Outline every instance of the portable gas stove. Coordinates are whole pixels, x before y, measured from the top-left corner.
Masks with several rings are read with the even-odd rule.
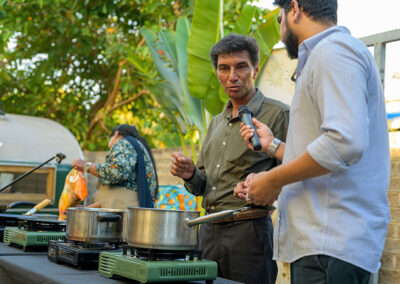
[[[18,221],[21,216],[22,215],[18,215],[12,214],[14,215],[8,214],[0,214],[0,241],[2,242],[4,237],[4,233],[5,227],[17,227],[18,225]]]
[[[61,240],[65,239],[66,235],[65,231],[66,229],[66,223],[63,221],[52,220],[38,219],[34,217],[23,216],[18,221],[18,227],[5,227],[4,232],[4,243],[7,245],[16,244],[22,246],[24,251],[28,248],[34,247],[39,248],[47,248],[48,244],[50,240]]]
[[[201,251],[185,251],[144,249],[127,246],[123,246],[123,252],[101,252],[98,269],[100,274],[105,277],[110,278],[114,276],[121,276],[144,283],[153,282],[174,282],[183,281],[206,280],[206,283],[212,283],[217,277],[217,262],[208,260],[201,260]]]
[[[66,263],[75,266],[79,269],[97,269],[99,260],[99,256],[100,252],[107,251],[122,251],[119,246],[119,244],[99,243],[90,243],[71,241],[50,241],[48,248],[48,259],[53,262],[58,263]]]

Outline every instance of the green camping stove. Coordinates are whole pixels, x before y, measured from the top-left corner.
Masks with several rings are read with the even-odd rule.
[[[52,220],[47,220],[32,218],[26,218],[18,222],[18,227],[5,227],[4,232],[4,243],[7,245],[16,244],[22,246],[25,252],[27,248],[36,247],[42,247],[47,249],[48,244],[50,240],[64,240],[66,237],[65,229],[66,231],[66,222],[62,221]]]
[[[173,282],[184,281],[205,280],[210,283],[217,278],[217,263],[214,261],[198,259],[201,252],[197,251],[161,251],[149,249],[139,249],[131,247],[123,247],[123,252],[101,252],[99,260],[99,272],[103,277],[111,278],[114,276],[121,276],[144,283],[155,282]]]

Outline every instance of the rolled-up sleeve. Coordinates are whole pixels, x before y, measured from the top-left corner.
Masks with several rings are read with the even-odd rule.
[[[203,195],[205,190],[206,182],[206,175],[197,167],[195,167],[195,172],[193,176],[190,180],[185,180],[184,184],[186,189],[191,193],[197,196]]]
[[[322,134],[316,139],[308,145],[307,150],[314,160],[324,167],[332,171],[347,169],[350,165],[358,162],[367,148],[369,141],[368,125],[367,86],[368,77],[367,72],[369,62],[363,54],[355,53],[344,44],[334,42],[330,42],[319,48],[319,53],[314,59],[315,68],[313,71],[310,90],[314,90],[316,92],[311,94],[312,98],[312,103],[316,104],[320,112],[319,114],[322,122],[320,128]]]

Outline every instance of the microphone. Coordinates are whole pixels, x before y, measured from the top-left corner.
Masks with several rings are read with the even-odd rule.
[[[251,129],[255,129],[254,125],[252,121],[251,111],[249,109],[246,105],[240,105],[238,111],[239,109],[239,116],[242,121],[245,125],[250,125]],[[254,131],[254,133],[253,137],[250,138],[250,141],[254,150],[257,151],[261,150],[262,147],[256,131]]]
[[[57,153],[56,156],[56,160],[58,164],[60,164],[62,160],[66,158],[66,156],[62,153]]]

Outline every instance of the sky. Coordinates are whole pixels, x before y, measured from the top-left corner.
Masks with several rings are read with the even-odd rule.
[[[400,29],[400,20],[398,15],[398,11],[400,7],[400,0],[338,0],[338,25],[346,26],[350,31],[352,35],[358,38],[393,30]],[[400,79],[393,78],[397,73],[400,78],[400,41],[392,43],[386,45],[386,63],[385,86],[385,97],[387,101],[399,101],[392,104],[400,113]],[[259,0],[259,5],[269,9],[274,9],[273,0]],[[387,105],[387,108],[392,107]]]

